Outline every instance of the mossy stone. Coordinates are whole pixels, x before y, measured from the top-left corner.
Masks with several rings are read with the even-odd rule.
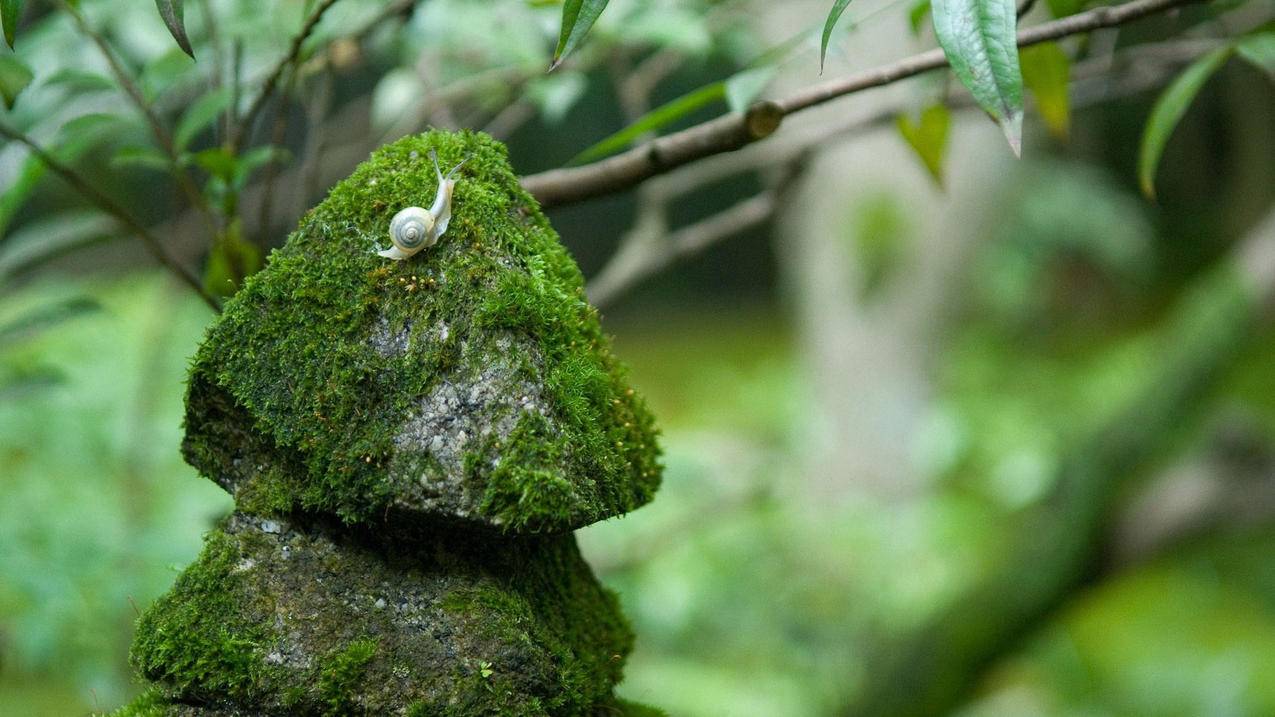
[[[156,689],[145,693],[128,705],[112,713],[109,717],[262,717],[260,712],[243,710],[235,707],[198,705],[169,701]],[[591,717],[666,717],[666,713],[656,708],[637,703],[616,699],[599,704],[586,713]],[[428,717],[427,712],[409,717]]]
[[[337,521],[299,523],[235,513],[209,537],[203,554],[140,619],[131,657],[136,669],[158,688],[134,713],[178,714],[173,703],[200,708],[189,714],[394,715],[585,715],[610,702],[633,638],[613,595],[599,584],[579,554],[572,534],[514,537],[462,531],[404,539],[341,526]]]
[[[299,510],[332,514],[349,523],[376,521],[392,510],[424,521],[452,518],[512,532],[562,532],[632,510],[651,500],[661,478],[655,432],[649,411],[628,385],[584,293],[581,274],[532,198],[519,185],[501,144],[481,134],[432,132],[402,139],[379,150],[304,218],[289,239],[228,303],[194,359],[187,399],[185,454],[189,462],[235,495],[239,509],[265,515]],[[431,149],[445,169],[467,158],[455,187],[451,225],[437,245],[401,262],[374,253],[387,246],[390,218],[405,206],[430,206],[437,189]]]

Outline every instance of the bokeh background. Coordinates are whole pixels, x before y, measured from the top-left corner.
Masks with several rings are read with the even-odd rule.
[[[875,694],[885,714],[928,713],[906,699],[928,682],[966,675],[959,715],[1275,715],[1275,336],[1259,321],[1212,343],[1197,338],[1218,317],[1189,310],[1223,288],[1214,276],[1270,210],[1275,194],[1275,84],[1253,65],[1230,61],[1208,82],[1171,138],[1151,201],[1136,184],[1137,146],[1152,102],[1185,61],[1271,12],[1260,2],[1207,6],[1093,35],[1068,50],[1100,58],[1143,42],[1160,48],[1147,78],[1129,84],[1120,62],[1074,90],[1066,134],[1028,113],[1023,159],[1014,159],[995,125],[974,110],[954,110],[940,185],[881,113],[910,113],[961,93],[942,72],[843,100],[785,124],[778,134],[658,198],[631,192],[553,210],[549,216],[588,277],[598,275],[646,210],[668,227],[684,226],[778,182],[774,216],[607,299],[603,323],[662,426],[666,473],[658,500],[631,515],[579,531],[580,542],[600,578],[617,591],[639,637],[620,693],[679,715],[854,715]],[[168,588],[231,500],[179,458],[184,369],[213,313],[53,177],[34,174],[24,148],[0,146],[0,706],[0,715],[69,715],[111,710],[137,692],[126,658],[136,613]],[[561,6],[528,0],[423,0],[374,25],[386,3],[344,0],[332,8],[257,133],[285,151],[247,177],[239,196],[242,235],[269,248],[374,146],[428,126],[484,128],[505,140],[521,174],[559,166],[656,106],[761,66],[763,96],[776,96],[819,80],[818,37],[827,2],[614,0],[578,57],[545,75]],[[192,268],[205,265],[209,238],[169,178],[129,151],[146,131],[109,85],[101,56],[65,15],[38,7],[27,10],[16,48],[38,71],[8,121],[63,151],[66,160],[143,219]],[[259,79],[282,53],[308,8],[299,0],[187,2],[187,21],[199,61],[180,55],[151,4],[82,0],[83,15],[114,47],[164,118],[177,121],[207,87],[211,64]],[[934,46],[931,34],[911,30],[907,0],[855,0],[824,71],[830,77]],[[1098,434],[1137,433],[1136,464],[1088,465]],[[1187,401],[1139,402],[1172,392],[1173,361],[1203,366],[1214,380]],[[674,120],[674,129],[727,111],[720,98]],[[194,130],[192,146],[216,147],[221,129],[214,121]],[[1069,11],[1059,3],[1033,8],[1024,23]],[[776,172],[807,146],[798,171]]]

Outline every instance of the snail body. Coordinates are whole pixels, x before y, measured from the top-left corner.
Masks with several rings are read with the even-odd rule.
[[[446,230],[450,222],[452,196],[456,181],[454,176],[465,160],[455,166],[444,176],[439,168],[436,155],[431,152],[439,184],[435,200],[430,208],[408,207],[395,214],[391,221],[389,231],[392,247],[377,252],[380,256],[395,260],[403,260],[436,243]]]

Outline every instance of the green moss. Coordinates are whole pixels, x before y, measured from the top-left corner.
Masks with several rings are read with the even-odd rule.
[[[157,689],[149,689],[129,704],[111,713],[109,717],[164,717],[166,713],[167,702],[164,698],[162,692]]]
[[[266,513],[300,509],[332,513],[351,523],[380,516],[388,506],[457,515],[521,531],[563,531],[628,511],[649,501],[658,486],[660,471],[653,422],[642,401],[627,387],[623,367],[613,358],[594,309],[584,299],[582,276],[533,200],[519,186],[502,145],[480,134],[434,132],[398,141],[379,150],[305,217],[290,239],[229,303],[194,360],[188,399],[186,456],[202,472],[235,492],[242,508]],[[480,377],[503,361],[510,364],[508,381],[540,393],[545,421],[533,426],[501,406],[481,408],[486,424],[517,423],[517,435],[470,440],[460,451],[483,458],[467,462],[453,504],[435,496],[461,477],[431,458],[429,451],[394,443],[425,397],[445,382]],[[401,263],[381,258],[373,252],[388,245],[387,229],[391,216],[404,206],[429,206],[437,186],[428,156],[431,148],[445,167],[469,157],[456,184],[451,225],[439,244]]]
[[[634,639],[613,595],[597,583],[570,535],[519,537],[461,530],[411,537],[343,528],[323,523],[300,525],[236,514],[209,537],[204,554],[180,577],[173,591],[149,609],[140,622],[132,659],[144,677],[159,683],[164,698],[192,705],[213,705],[250,714],[401,714],[412,703],[426,704],[430,715],[582,715],[609,698]]]
[[[237,542],[222,533],[216,532],[209,536],[202,554],[178,579],[172,591],[162,597],[140,617],[131,653],[132,664],[148,679],[163,683],[178,694],[195,698],[210,698],[220,695],[235,697],[250,697],[259,685],[267,669],[262,659],[261,647],[268,634],[265,628],[253,623],[236,597],[233,571],[240,554]]]
[[[377,644],[375,640],[367,639],[359,639],[342,648],[332,652],[321,669],[318,688],[326,708],[326,713],[330,715],[350,714],[356,705],[356,691],[369,663],[377,652]]]

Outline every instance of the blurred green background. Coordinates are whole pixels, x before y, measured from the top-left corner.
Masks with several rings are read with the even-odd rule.
[[[1215,276],[1275,199],[1275,94],[1269,77],[1245,63],[1227,63],[1199,94],[1166,149],[1154,203],[1139,194],[1134,171],[1142,125],[1165,81],[1073,106],[1066,141],[1029,114],[1023,160],[1011,159],[995,126],[971,111],[955,113],[942,189],[888,124],[823,139],[772,219],[661,272],[604,307],[604,325],[662,426],[666,473],[658,500],[634,514],[579,531],[586,558],[619,597],[639,636],[620,694],[679,715],[805,715],[930,713],[916,699],[936,680],[959,685],[958,715],[1275,715],[1275,335],[1258,319],[1211,334],[1230,314],[1195,311],[1229,291]],[[69,715],[114,709],[137,692],[126,659],[135,615],[171,585],[231,500],[179,458],[185,366],[213,314],[49,176],[25,181],[25,151],[10,142],[0,155],[0,615],[0,715]],[[788,48],[768,78],[771,96],[816,81],[824,3],[614,1],[577,63],[543,75],[560,8],[552,2],[429,0],[354,42],[348,33],[376,15],[380,3],[339,2],[307,51],[329,63],[295,75],[263,130],[290,158],[252,176],[281,175],[272,201],[244,190],[243,233],[268,248],[374,145],[426,125],[485,128],[505,138],[520,173],[555,167],[653,107],[746,68],[768,47]],[[75,117],[119,113],[118,127],[67,159],[163,234],[183,262],[204,266],[209,250],[165,175],[118,158],[144,131],[110,90],[78,91],[44,79],[66,69],[105,72],[66,18],[40,8],[27,11],[16,52],[37,58],[37,81],[7,118],[52,145],[69,146]],[[84,12],[146,82],[163,117],[180,117],[210,59],[182,60],[149,3],[84,2]],[[830,56],[829,75],[934,44],[908,30],[909,3],[864,0]],[[643,208],[631,193],[555,210],[549,216],[588,276],[597,275]],[[266,21],[256,2],[206,2],[239,45],[245,77],[260,77],[299,26],[305,3],[280,0]],[[1207,6],[1091,39],[1081,56],[1182,34],[1197,44],[1251,26],[1256,3]],[[676,196],[661,209],[672,227],[707,216],[758,190],[781,159],[759,150],[741,170]],[[783,128],[774,143],[875,108],[914,111],[953,91],[935,76]],[[661,52],[672,58],[636,107],[626,106],[625,82]],[[1170,400],[1181,366],[1199,367],[1211,380],[1185,400]],[[1103,463],[1103,437],[1128,432],[1132,448]],[[209,37],[203,14],[190,10],[188,24],[198,45]],[[678,118],[676,128],[725,111],[718,103]],[[221,130],[210,125],[195,140],[215,147]]]

